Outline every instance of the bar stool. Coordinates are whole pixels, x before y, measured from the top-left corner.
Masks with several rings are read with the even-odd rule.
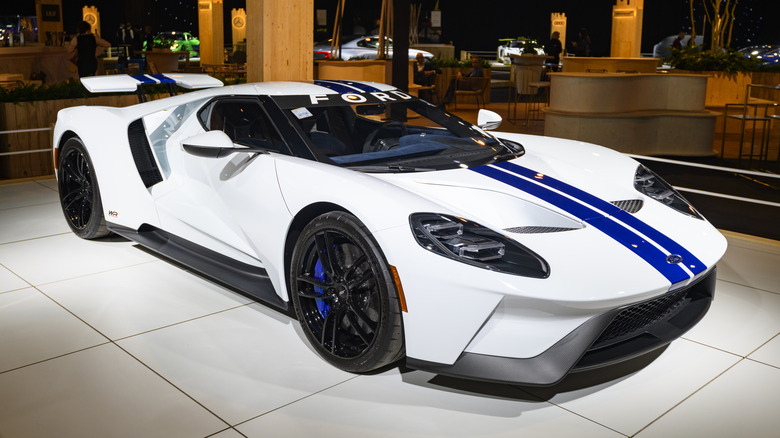
[[[728,119],[740,120],[740,134],[738,156],[737,156],[739,164],[744,157],[748,159],[749,166],[752,166],[752,162],[754,158],[764,162],[767,158],[768,152],[769,131],[773,117],[767,114],[769,106],[775,106],[771,103],[739,103],[737,104],[726,104],[724,113],[723,134],[721,152],[721,158],[723,158],[725,152],[726,124]],[[751,131],[749,151],[745,151],[745,132],[749,122]],[[741,114],[727,114],[730,107],[740,108],[743,110]],[[756,131],[760,126],[760,137],[758,145],[756,145]]]
[[[549,103],[549,95],[550,81],[538,81],[534,82],[529,82],[528,86],[532,89],[537,91],[531,95],[534,96],[526,101],[526,125],[532,120],[537,121],[542,120],[540,116],[542,105],[547,106]],[[538,118],[531,118],[531,113],[535,113]]]

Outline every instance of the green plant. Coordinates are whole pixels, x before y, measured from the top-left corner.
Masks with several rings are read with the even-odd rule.
[[[66,81],[49,84],[44,84],[40,85],[30,84],[10,89],[6,89],[0,88],[0,102],[14,102],[12,103],[31,101],[90,97],[92,94],[88,92],[80,82],[74,79],[70,79]]]
[[[98,95],[87,91],[80,81],[73,79],[69,79],[65,81],[49,84],[36,85],[30,84],[10,89],[0,88],[0,102],[8,102],[15,103],[33,101],[39,101],[63,99],[73,99],[94,97]],[[168,95],[168,86],[164,84],[145,86],[144,91],[148,96],[154,96],[158,95],[164,97]],[[240,78],[226,79],[223,77],[215,76],[227,85],[232,85],[246,82],[246,78]],[[121,95],[130,93],[101,93],[101,95]],[[181,88],[178,88],[177,92],[182,93],[193,91]]]
[[[452,68],[471,69],[471,59],[462,60],[458,60],[453,58],[443,59],[433,58],[430,62],[435,66],[441,68]],[[491,66],[490,62],[483,58],[482,58],[480,63],[482,68],[490,68]]]
[[[763,65],[757,60],[753,58],[746,57],[740,52],[730,49],[722,51],[715,51],[709,50],[701,51],[696,47],[685,47],[681,50],[673,50],[671,56],[665,59],[673,68],[698,72],[705,71],[722,71],[727,73],[746,72],[769,71],[780,71],[780,65],[771,66]]]
[[[176,40],[175,40],[168,38],[161,38],[159,39],[155,38],[153,42],[153,48],[164,49],[170,49],[176,44]]]

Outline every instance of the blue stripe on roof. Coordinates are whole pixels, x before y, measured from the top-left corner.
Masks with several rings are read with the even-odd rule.
[[[350,81],[338,80],[315,80],[314,84],[328,88],[341,94],[365,92],[377,92],[382,91],[374,87],[363,84]]]
[[[150,76],[155,79],[159,81],[161,83],[176,83],[176,81],[175,80],[168,77],[163,74],[152,74],[148,76]]]
[[[606,201],[550,176],[537,177],[538,172],[513,163],[504,162],[497,164],[497,166],[517,174],[532,178],[539,182],[576,198],[612,216],[646,236],[671,253],[682,256],[683,262],[695,276],[706,269],[705,264],[678,243],[656,229],[627,212]]]
[[[170,78],[163,74],[153,74],[149,75],[143,74],[136,75],[129,75],[140,82],[145,85],[150,85],[163,83],[176,83],[176,81]]]
[[[129,75],[133,78],[139,81],[143,84],[156,84],[157,82],[150,77],[146,75],[142,74],[137,74],[139,75]]]
[[[678,265],[666,263],[666,254],[634,232],[591,208],[541,185],[526,180],[489,166],[482,166],[470,169],[476,172],[516,188],[546,201],[581,219],[590,225],[601,231],[644,260],[660,273],[673,284],[689,279],[691,277]]]
[[[353,82],[349,81],[341,81],[344,83],[357,88],[365,92],[380,92],[381,90],[375,87],[366,84]]]

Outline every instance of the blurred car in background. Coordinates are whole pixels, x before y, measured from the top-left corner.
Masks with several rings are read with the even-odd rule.
[[[379,44],[379,35],[367,36],[356,36],[346,36],[341,38],[341,59],[345,60],[366,59],[377,59],[377,48]],[[314,46],[314,60],[330,59],[331,55],[331,47],[332,39],[317,42]],[[426,51],[409,48],[408,52],[408,56],[410,60],[416,59],[417,53],[422,53],[425,58],[429,59],[433,58],[433,54]],[[388,38],[389,46],[389,57],[392,58],[392,40]]]
[[[780,44],[776,44],[772,45],[758,45],[750,46],[737,50],[746,57],[756,58],[764,64],[774,65],[780,63]]]
[[[198,38],[193,35],[189,32],[171,31],[158,33],[154,38],[154,47],[165,47],[174,52],[189,52],[190,57],[194,57],[199,56],[199,47],[200,43]],[[144,44],[143,50],[151,50],[151,48],[147,48],[145,42]]]
[[[508,39],[501,39],[498,41],[505,42],[497,48],[497,61],[502,63],[509,64],[510,62],[510,55],[519,55],[526,54],[545,55],[543,46],[536,41],[536,40],[524,38]]]
[[[667,58],[671,56],[671,50],[672,44],[679,35],[673,35],[666,37],[653,46],[653,57],[658,58]],[[694,40],[694,46],[701,46],[703,43],[703,36],[696,36]],[[684,47],[688,46],[691,36],[687,35],[682,41],[683,48]]]

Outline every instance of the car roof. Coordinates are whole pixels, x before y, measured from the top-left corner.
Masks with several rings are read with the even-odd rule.
[[[225,96],[282,96],[340,94],[383,92],[397,90],[394,86],[380,83],[356,81],[328,81],[319,80],[307,82],[277,81],[242,84],[222,87],[207,88],[162,99],[154,100],[121,109],[127,112],[132,116],[139,117],[151,112],[199,100]]]
[[[222,90],[237,94],[251,94],[277,96],[285,95],[341,94],[352,93],[359,93],[396,90],[396,87],[385,84],[379,83],[359,81],[339,80],[317,80],[309,82],[279,81],[244,84],[221,88]]]

